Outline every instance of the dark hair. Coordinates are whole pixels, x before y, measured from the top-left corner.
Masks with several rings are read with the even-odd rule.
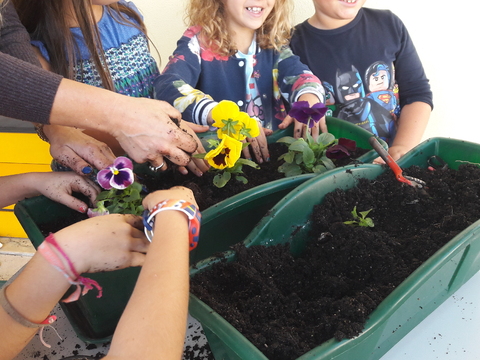
[[[90,0],[12,0],[18,13],[20,20],[30,34],[33,40],[39,40],[44,43],[49,54],[51,70],[69,79],[73,79],[74,73],[74,65],[78,62],[74,53],[78,53],[78,47],[74,39],[67,21],[67,16],[71,9],[85,40],[85,44],[89,51],[94,64],[101,78],[103,87],[110,90],[114,90],[113,82],[106,62],[99,31],[94,15]],[[146,35],[146,28],[141,18],[136,12],[124,5],[116,3],[105,6],[108,12],[117,14],[122,24],[135,27]],[[124,15],[131,17],[135,22],[128,20]]]

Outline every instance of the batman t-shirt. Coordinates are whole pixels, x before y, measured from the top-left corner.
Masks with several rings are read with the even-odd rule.
[[[400,19],[390,11],[362,8],[354,20],[345,26],[332,30],[323,30],[315,28],[306,21],[296,26],[291,42],[291,48],[322,82],[326,92],[326,103],[330,110],[327,114],[353,123],[369,131],[390,143],[395,136],[399,115],[403,106],[417,101],[428,103],[433,107],[432,94],[429,83],[415,48],[406,28]]]

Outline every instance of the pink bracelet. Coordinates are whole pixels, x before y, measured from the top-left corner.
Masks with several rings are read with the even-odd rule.
[[[98,290],[97,298],[102,297],[102,287],[94,280],[80,276],[77,272],[73,264],[67,255],[56,241],[52,232],[36,250],[54,267],[63,274],[69,283],[77,286],[76,290],[68,298],[61,300],[66,303],[75,301],[79,299],[80,295],[84,295],[94,287]],[[81,288],[83,285],[83,291]]]

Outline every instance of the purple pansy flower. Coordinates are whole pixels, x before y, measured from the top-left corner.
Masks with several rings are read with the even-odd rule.
[[[290,112],[289,110],[289,115],[298,121],[302,123],[306,124],[311,128],[324,116],[327,111],[327,107],[322,103],[316,103],[311,108],[307,101],[299,101],[293,103]],[[314,121],[309,121],[311,119]]]
[[[329,147],[326,152],[326,157],[330,158],[331,159],[339,159],[344,158],[348,156],[350,156],[350,151],[352,151],[356,150],[356,142],[353,140],[348,139],[344,138],[339,138],[338,140],[338,144],[333,146]]]
[[[134,182],[133,165],[131,160],[125,157],[116,157],[114,164],[98,172],[97,177],[98,182],[104,189],[109,190],[113,187],[117,189],[122,190],[126,188]]]

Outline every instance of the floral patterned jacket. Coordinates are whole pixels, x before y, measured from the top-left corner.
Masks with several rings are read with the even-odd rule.
[[[201,46],[197,36],[201,27],[189,27],[178,42],[177,47],[161,75],[155,81],[155,98],[167,101],[182,113],[183,119],[199,124],[207,125],[207,117],[212,108],[221,100],[229,100],[235,102],[241,110],[251,114],[253,109],[247,109],[246,88],[245,59],[234,56],[220,56]],[[299,96],[305,93],[312,93],[318,96],[322,103],[324,99],[324,90],[319,79],[293,54],[289,47],[285,47],[279,52],[272,49],[262,49],[258,48],[254,57],[253,72],[261,101],[261,108],[253,110],[254,115],[264,121],[264,126],[276,129],[280,121],[284,119],[287,113],[285,106],[298,100]]]

